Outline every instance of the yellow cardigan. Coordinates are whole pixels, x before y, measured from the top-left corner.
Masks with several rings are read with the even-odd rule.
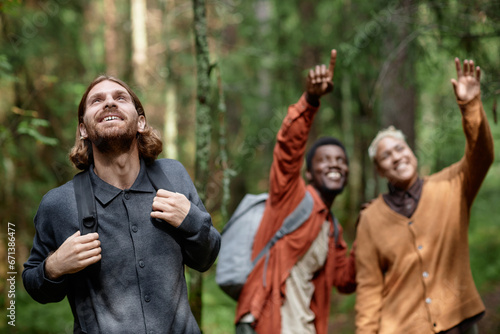
[[[421,196],[417,209],[410,218],[400,215],[387,206],[381,195],[367,208],[362,212],[357,232],[356,277],[357,284],[356,311],[356,333],[391,333],[420,334],[435,333],[452,328],[464,320],[480,313],[485,309],[474,283],[470,268],[469,256],[468,233],[471,205],[494,158],[492,136],[479,95],[468,103],[458,103],[462,112],[463,129],[466,136],[466,147],[464,157],[458,162],[433,175],[425,177]]]

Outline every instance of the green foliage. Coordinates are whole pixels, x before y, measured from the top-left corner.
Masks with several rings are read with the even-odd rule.
[[[26,120],[21,121],[18,126],[17,130],[19,134],[24,134],[28,135],[32,137],[36,140],[46,145],[54,146],[58,144],[58,140],[55,138],[51,138],[43,135],[36,129],[39,127],[49,127],[49,122],[42,119],[34,119]]]
[[[500,181],[500,165],[497,161],[489,172],[477,197],[473,206],[471,217],[470,231],[469,236],[470,248],[471,266],[475,281],[481,292],[486,294],[497,286],[500,281],[500,264],[498,260],[498,253],[500,249],[500,239],[497,237],[500,233],[500,223],[498,219],[491,219],[500,215],[500,209],[498,205],[500,198],[500,194],[497,186]],[[500,138],[500,131],[496,131],[496,138]]]
[[[202,329],[204,333],[211,334],[230,334],[234,333],[234,321],[236,302],[228,296],[219,288],[215,282],[215,270],[212,269],[204,278],[203,291],[203,322]]]
[[[0,54],[0,73],[2,73],[3,80],[9,79],[10,80],[14,80],[14,77],[11,75],[12,71],[12,66],[9,61],[7,55],[3,54]]]
[[[21,289],[22,283],[18,281],[18,288],[16,292],[16,329],[15,333],[22,334],[60,334],[73,333],[73,318],[68,301],[65,299],[59,303],[54,303],[43,305],[43,306],[34,302],[24,289]],[[2,325],[6,324],[3,321]]]

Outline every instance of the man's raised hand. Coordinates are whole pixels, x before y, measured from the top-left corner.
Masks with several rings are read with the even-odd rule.
[[[470,60],[464,60],[463,65],[463,71],[459,59],[455,57],[455,63],[457,74],[457,80],[451,79],[455,94],[457,99],[461,101],[467,102],[471,100],[479,94],[480,90],[480,66],[474,67],[474,61]]]
[[[324,64],[320,65],[316,65],[315,68],[310,70],[307,78],[306,85],[306,92],[308,96],[308,100],[312,102],[317,102],[321,96],[325,95],[333,90],[333,79],[337,53],[334,48],[331,52],[331,56],[329,65],[328,70]]]

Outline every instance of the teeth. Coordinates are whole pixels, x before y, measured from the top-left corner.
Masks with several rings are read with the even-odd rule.
[[[335,171],[336,172],[329,172],[327,175],[327,177],[332,179],[335,180],[339,180],[341,178],[341,174],[340,173]]]
[[[117,120],[119,120],[119,117],[115,116],[108,116],[104,118],[104,121]]]
[[[405,163],[401,163],[395,167],[397,168],[395,169],[400,170],[405,169],[407,166],[407,164]]]

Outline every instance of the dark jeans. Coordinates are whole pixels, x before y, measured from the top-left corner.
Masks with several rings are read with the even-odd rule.
[[[257,334],[253,328],[252,327],[250,323],[241,323],[241,322],[236,325],[236,327],[235,334]]]
[[[475,324],[465,332],[463,333],[466,334],[478,334],[478,328],[477,324]]]
[[[441,332],[439,333],[452,334],[478,334],[478,328],[477,323],[475,323],[467,329],[465,330],[462,328],[458,327],[458,326],[452,329],[447,331]]]

